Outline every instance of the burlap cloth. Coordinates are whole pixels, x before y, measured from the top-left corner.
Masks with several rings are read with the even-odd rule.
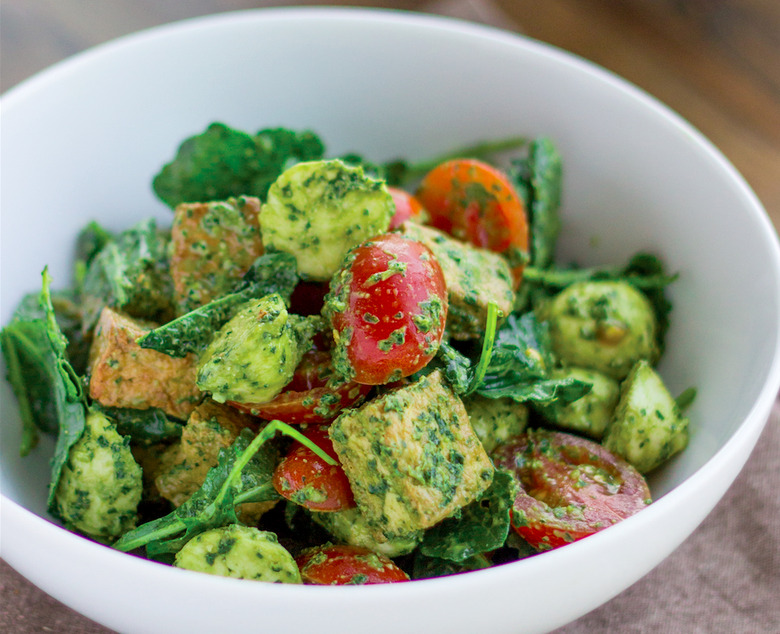
[[[780,634],[780,399],[745,468],[720,503],[688,540],[652,572],[611,601],[576,621],[558,630],[556,634],[616,633],[623,634],[667,633],[682,634]],[[102,634],[110,631],[66,607],[34,586],[4,562],[0,560],[0,632],[24,634],[44,632]],[[487,0],[442,0],[425,4],[425,11],[516,29],[496,6]],[[490,632],[490,616],[485,614],[485,632]],[[557,596],[554,600],[564,602],[566,596]]]

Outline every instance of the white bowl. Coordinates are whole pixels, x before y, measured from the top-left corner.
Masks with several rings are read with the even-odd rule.
[[[519,36],[452,20],[376,10],[256,10],[195,20],[138,34],[79,55],[20,85],[2,98],[2,323],[6,323],[18,298],[40,284],[40,272],[47,263],[57,285],[68,284],[72,241],[78,229],[93,217],[117,230],[151,214],[167,221],[171,215],[152,195],[149,180],[182,140],[216,119],[246,130],[279,125],[316,130],[333,153],[357,150],[374,159],[428,157],[467,142],[518,134],[553,136],[564,156],[566,172],[562,255],[586,263],[623,262],[637,250],[654,250],[681,276],[670,292],[675,306],[662,373],[674,394],[693,384],[700,390],[693,409],[691,446],[651,480],[656,502],[638,515],[582,541],[525,561],[454,577],[384,586],[342,588],[270,585],[209,576],[159,565],[105,548],[61,529],[44,512],[51,443],[42,445],[27,459],[18,458],[18,413],[9,387],[2,384],[2,557],[42,589],[92,619],[122,632],[221,632],[254,628],[277,632],[442,631],[537,632],[559,626],[600,605],[639,579],[678,546],[710,511],[741,469],[767,418],[780,383],[780,259],[776,235],[763,209],[743,180],[715,148],[675,114],[625,82],[577,58]]]

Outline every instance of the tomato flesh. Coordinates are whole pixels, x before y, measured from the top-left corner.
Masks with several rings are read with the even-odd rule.
[[[362,547],[343,545],[328,545],[305,550],[296,560],[299,566],[304,583],[319,585],[356,585],[401,582],[408,581],[409,577],[387,557]]]
[[[358,383],[369,385],[385,384],[415,373],[427,364],[437,351],[444,333],[448,305],[445,282],[441,268],[428,247],[414,240],[397,234],[385,234],[352,249],[344,268],[334,276],[326,306],[336,344],[334,352],[345,364],[337,369]]]
[[[294,443],[290,451],[275,469],[272,479],[272,483],[275,489],[283,498],[315,511],[339,511],[355,506],[354,499],[347,477],[340,464],[330,465],[310,449],[299,443]],[[326,427],[320,426],[309,429],[302,433],[333,459],[338,460]]]
[[[525,253],[528,248],[528,227],[524,204],[508,177],[498,169],[484,162],[473,159],[456,159],[442,163],[433,169],[424,177],[416,194],[429,216],[429,224],[459,239],[499,253],[507,253],[513,248]],[[515,265],[513,269],[515,280],[518,286],[522,276],[522,265]]]
[[[405,221],[410,220],[422,221],[426,215],[423,207],[419,200],[413,195],[401,189],[393,187],[388,187],[388,190],[392,197],[394,202],[396,211],[391,219],[389,229],[392,230],[399,228]]]
[[[565,433],[536,430],[518,436],[497,447],[493,453],[495,466],[512,472],[521,488],[515,500],[512,515],[512,524],[515,531],[537,550],[549,550],[586,537],[626,518],[645,508],[650,501],[650,493],[644,478],[632,466],[597,443]]]
[[[228,403],[240,411],[268,420],[278,420],[290,424],[326,424],[335,419],[343,408],[355,405],[367,395],[371,387],[351,381],[346,381],[335,375],[332,365],[330,352],[314,349],[307,352],[298,366],[291,381],[280,394],[270,401],[262,404],[232,402]]]

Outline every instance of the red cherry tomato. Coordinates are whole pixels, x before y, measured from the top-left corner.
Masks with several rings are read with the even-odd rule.
[[[330,465],[307,447],[295,442],[290,451],[275,469],[272,480],[275,490],[284,498],[314,511],[334,511],[343,510],[355,506],[353,495],[347,477],[340,464]],[[327,427],[312,427],[304,432],[304,436],[313,442],[329,456],[338,461],[337,456],[328,435]]]
[[[387,557],[361,547],[345,545],[328,545],[308,549],[296,558],[304,583],[322,585],[355,585],[400,582],[408,581],[409,577]]]
[[[334,333],[334,358],[346,363],[346,367],[336,367],[360,384],[379,385],[398,380],[419,370],[427,364],[436,352],[443,336],[448,307],[445,282],[440,266],[428,248],[415,240],[396,234],[385,234],[352,249],[344,268],[334,276],[326,308]]]
[[[421,221],[426,216],[423,206],[417,198],[404,190],[388,186],[388,190],[392,197],[395,204],[396,211],[391,220],[389,228],[391,230],[397,229],[407,220],[414,220]]]
[[[493,456],[495,465],[514,474],[520,486],[520,491],[515,500],[512,516],[512,524],[517,533],[538,550],[549,550],[583,538],[618,522],[645,508],[650,502],[650,493],[644,478],[630,465],[595,442],[565,433],[536,430],[516,437],[494,449]]]
[[[354,406],[367,395],[372,387],[341,379],[335,374],[332,365],[330,352],[319,350],[309,350],[296,369],[292,380],[279,395],[270,401],[262,404],[229,402],[232,406],[239,410],[267,420],[277,419],[289,424],[326,424],[335,419],[343,408]]]
[[[442,163],[429,172],[422,181],[416,195],[429,215],[429,224],[459,239],[502,254],[512,248],[525,252],[528,248],[528,229],[524,203],[505,174],[488,164],[474,159],[456,159]],[[518,285],[522,275],[522,266],[516,266],[513,272]]]

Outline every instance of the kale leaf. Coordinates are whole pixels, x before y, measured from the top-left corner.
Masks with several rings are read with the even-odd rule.
[[[8,378],[19,404],[23,427],[20,453],[25,456],[37,443],[37,430],[57,434],[55,452],[51,462],[52,472],[48,503],[51,510],[62,470],[71,448],[83,434],[86,417],[86,400],[80,379],[70,364],[67,354],[67,341],[56,320],[50,289],[51,280],[48,270],[44,268],[42,289],[37,309],[27,302],[0,334],[0,342],[8,371]]]
[[[93,408],[99,410],[115,423],[118,431],[122,436],[129,437],[131,445],[147,447],[159,443],[177,440],[181,437],[183,429],[182,422],[169,418],[161,409],[155,408],[142,409],[107,407],[95,402]]]
[[[108,241],[98,253],[93,256],[85,272],[81,286],[83,306],[83,330],[88,333],[94,326],[103,308],[107,306],[119,309],[133,317],[166,322],[172,311],[173,284],[169,273],[167,248],[169,241],[169,234],[158,229],[155,220],[150,218],[119,234],[115,240]]]
[[[436,557],[430,557],[423,554],[418,550],[414,554],[411,577],[415,580],[432,578],[451,575],[488,568],[492,566],[491,561],[484,555],[480,554],[472,556],[460,562],[454,562],[449,560]]]
[[[317,135],[309,131],[295,131],[283,128],[272,128],[260,130],[255,136],[215,121],[204,132],[187,139],[181,144],[174,159],[163,167],[153,180],[153,189],[158,197],[172,208],[183,202],[205,202],[249,194],[264,199],[270,186],[286,168],[297,162],[321,159],[324,153],[323,143]]]
[[[549,370],[554,367],[555,362],[552,352],[547,325],[537,319],[533,311],[520,315],[512,313],[496,333],[496,339],[484,378],[476,389],[476,393],[489,398],[511,398],[517,402],[535,402],[548,403],[558,399],[568,402],[578,399],[592,389],[590,384],[572,378],[549,379]]]
[[[424,555],[460,563],[475,555],[492,551],[504,545],[510,531],[510,514],[518,491],[518,487],[512,475],[504,471],[496,470],[491,485],[480,498],[461,509],[460,516],[448,518],[426,531],[418,550]]]
[[[272,293],[278,293],[288,304],[292,293],[299,280],[296,270],[295,256],[282,252],[268,252],[258,258],[242,278],[234,291],[152,330],[138,339],[137,343],[143,348],[153,349],[173,357],[183,357],[192,352],[199,352],[205,348],[219,329],[231,318],[244,303],[251,299],[259,298]]]

